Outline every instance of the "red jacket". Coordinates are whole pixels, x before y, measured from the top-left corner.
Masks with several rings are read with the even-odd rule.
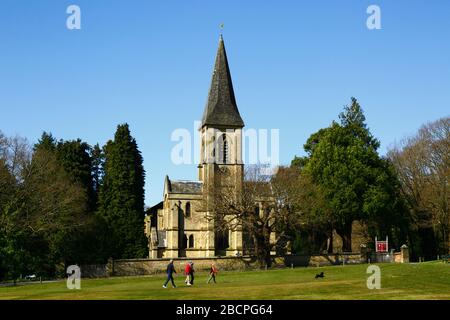
[[[217,274],[218,273],[218,269],[215,267],[211,267],[210,270],[210,274]]]
[[[190,264],[186,264],[185,269],[185,273],[186,275],[190,274],[191,270],[191,265]]]

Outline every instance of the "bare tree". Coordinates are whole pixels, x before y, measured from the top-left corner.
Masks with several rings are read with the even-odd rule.
[[[32,151],[30,146],[27,140],[19,136],[7,137],[0,131],[0,159],[2,159],[10,172],[17,180],[20,180],[21,174],[23,169],[31,159]]]
[[[315,223],[319,223],[325,220],[325,211],[317,208],[325,208],[322,202],[317,201],[321,194],[308,178],[301,175],[297,167],[280,167],[274,174],[269,174],[266,165],[246,166],[244,183],[241,190],[237,190],[236,187],[224,187],[216,188],[213,196],[205,194],[205,198],[210,198],[209,218],[215,222],[216,230],[222,230],[241,231],[249,237],[256,257],[261,265],[271,265],[271,251],[275,250],[279,253],[285,253],[288,245],[298,228]]]
[[[22,174],[24,169],[30,161],[31,157],[31,149],[26,139],[16,136],[12,138],[5,136],[0,130],[0,206],[0,222],[4,232],[9,232],[16,227],[21,220],[17,218],[18,216],[18,211],[23,208],[25,203],[23,198],[20,196],[19,187],[23,181]]]
[[[287,241],[292,241],[295,236],[299,234],[299,230],[308,235],[309,243],[309,248],[296,248],[306,252],[320,252],[324,249],[332,250],[332,246],[328,244],[327,239],[331,239],[332,223],[332,212],[325,198],[325,192],[318,185],[314,183],[312,177],[294,165],[290,167],[280,167],[276,174],[272,177],[271,182],[273,197],[275,199],[274,206],[274,211],[278,218],[278,245],[283,244]]]
[[[449,188],[450,166],[450,116],[422,126],[415,136],[406,139],[389,151],[388,155],[395,167],[401,183],[403,194],[408,203],[413,221],[417,228],[433,228],[436,234],[440,236],[444,250],[448,252],[450,245],[449,233],[450,221],[449,211],[450,195]]]
[[[8,190],[9,196],[7,202],[0,203],[2,215],[1,220],[3,226],[10,225],[16,227],[20,226],[34,233],[46,232],[47,233],[77,227],[85,221],[85,193],[80,185],[72,182],[56,159],[56,155],[46,150],[37,150],[33,152],[27,140],[18,136],[11,138],[6,137],[0,132],[0,185],[1,191]]]

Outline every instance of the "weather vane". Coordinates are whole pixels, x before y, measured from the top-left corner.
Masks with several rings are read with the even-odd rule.
[[[222,23],[219,25],[221,33],[222,34],[224,28],[224,24]]]

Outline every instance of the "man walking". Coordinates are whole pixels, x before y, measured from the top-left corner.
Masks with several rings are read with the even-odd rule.
[[[172,258],[167,266],[166,272],[167,274],[167,279],[164,284],[163,287],[163,288],[167,288],[167,285],[170,280],[173,288],[176,288],[173,277],[173,273],[176,273],[176,271],[174,267],[173,260]]]

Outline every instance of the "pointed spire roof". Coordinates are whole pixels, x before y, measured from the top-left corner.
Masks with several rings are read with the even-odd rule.
[[[212,79],[207,102],[203,115],[202,122],[202,127],[206,125],[213,126],[235,127],[240,128],[244,127],[244,123],[239,113],[236,102],[226,52],[222,35],[221,34],[219,42]]]

